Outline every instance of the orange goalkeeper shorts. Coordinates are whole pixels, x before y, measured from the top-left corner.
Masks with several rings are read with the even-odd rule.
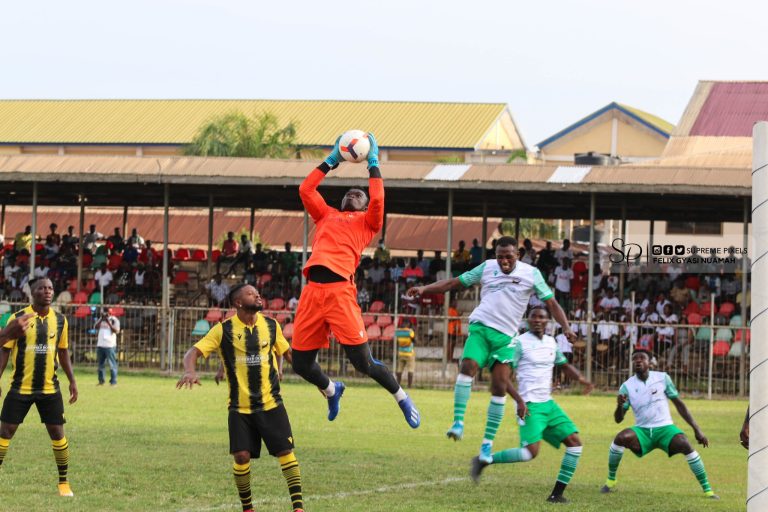
[[[356,288],[352,283],[346,281],[334,283],[317,283],[309,281],[302,291],[295,316],[291,348],[298,350],[312,350],[329,347],[329,333],[331,332],[339,343],[347,345],[358,345],[369,341],[363,321],[360,307],[357,303]]]

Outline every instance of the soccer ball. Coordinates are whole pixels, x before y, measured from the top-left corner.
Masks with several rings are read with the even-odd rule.
[[[367,133],[360,130],[347,130],[341,137],[339,141],[340,152],[344,160],[351,162],[361,162],[367,159],[368,153],[370,149],[370,142],[368,138]]]

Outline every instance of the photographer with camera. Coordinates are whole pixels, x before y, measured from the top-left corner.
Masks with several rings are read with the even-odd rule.
[[[105,381],[104,370],[105,362],[108,361],[110,368],[110,386],[116,386],[118,369],[116,349],[117,347],[117,335],[120,331],[120,323],[117,317],[113,316],[110,310],[102,309],[101,315],[94,326],[98,333],[97,348],[98,376],[98,385],[104,385]]]

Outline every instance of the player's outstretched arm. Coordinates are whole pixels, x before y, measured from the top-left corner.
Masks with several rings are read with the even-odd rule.
[[[69,354],[68,349],[64,348],[57,349],[57,351],[60,364],[69,382],[69,389],[70,395],[69,404],[72,404],[76,402],[78,398],[78,389],[72,369],[71,360]]]
[[[368,136],[370,143],[367,166],[369,173],[369,193],[370,197],[365,219],[367,224],[375,231],[379,231],[382,228],[384,220],[384,188],[379,166],[379,151],[377,142],[373,134],[369,132]]]
[[[617,424],[622,422],[626,414],[625,404],[627,401],[627,396],[620,393],[617,397],[617,406],[614,412],[614,419]]]
[[[459,278],[449,278],[427,285],[413,287],[407,290],[406,295],[411,298],[417,298],[423,295],[443,293],[463,286]]]
[[[7,365],[9,358],[11,350],[7,348],[2,348],[0,351],[0,379],[1,379]],[[2,396],[2,391],[0,388],[0,396]]]
[[[339,147],[339,137],[337,139],[331,152],[322,163],[309,174],[302,183],[299,188],[300,197],[304,206],[309,214],[316,222],[323,218],[328,212],[330,208],[317,190],[318,187],[325,177],[328,172],[338,166],[342,159]]]
[[[679,397],[671,398],[671,399],[681,417],[693,428],[696,440],[704,447],[708,447],[708,440],[695,421],[687,407]]]
[[[517,405],[517,414],[520,419],[524,420],[528,413],[527,405],[510,380],[508,380],[506,388],[507,393],[514,399]]]
[[[563,334],[567,337],[570,342],[576,341],[578,337],[571,329],[567,316],[555,298],[551,298],[544,301],[550,315],[563,329]]]
[[[741,445],[746,449],[749,449],[749,409],[748,407],[745,417],[742,428],[740,434]],[[0,375],[2,374],[0,370]]]
[[[197,348],[193,346],[188,350],[183,359],[184,373],[177,383],[175,388],[180,389],[187,387],[191,390],[195,384],[201,387],[201,383],[199,377],[196,372],[196,364],[197,358],[202,357],[203,353]]]
[[[583,376],[576,367],[569,363],[567,363],[562,366],[563,371],[572,379],[577,381],[584,386],[584,394],[587,395],[591,393],[594,387],[593,383],[592,383]]]

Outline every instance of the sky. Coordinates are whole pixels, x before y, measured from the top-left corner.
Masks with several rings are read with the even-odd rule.
[[[765,1],[655,0],[636,2],[617,0],[486,1],[478,2],[400,0],[358,2],[199,0],[47,1],[5,3],[0,21],[0,99],[108,99],[112,98],[307,99],[487,102],[506,102],[529,147],[612,101],[625,103],[677,123],[699,80],[768,80],[768,46],[765,34],[768,5]]]

